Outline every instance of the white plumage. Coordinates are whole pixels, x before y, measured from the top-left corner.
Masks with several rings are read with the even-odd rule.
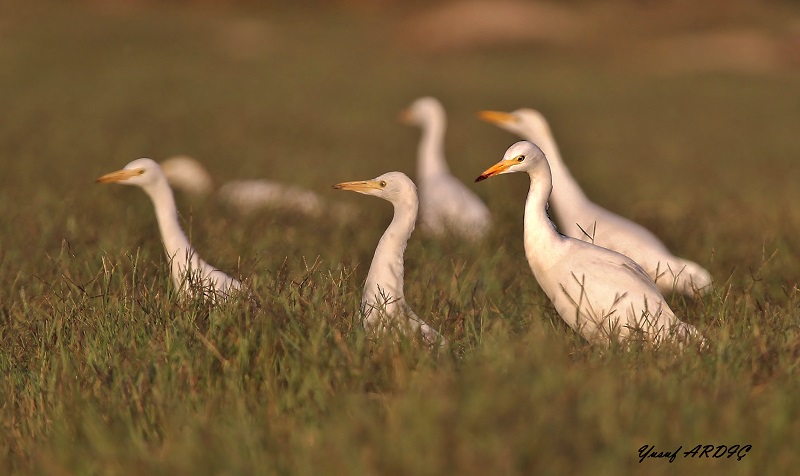
[[[415,101],[401,115],[402,121],[421,127],[422,135],[418,148],[417,181],[419,188],[420,212],[420,227],[425,232],[437,236],[445,235],[448,231],[470,240],[479,240],[487,233],[491,225],[491,214],[483,202],[459,180],[450,173],[444,154],[444,136],[446,125],[446,114],[439,100],[429,97],[423,97]]]
[[[159,165],[151,159],[143,158],[131,162],[122,169],[102,176],[95,181],[99,183],[117,183],[141,187],[150,198],[154,206],[163,245],[170,264],[171,276],[179,292],[191,295],[200,290],[207,296],[213,299],[226,297],[242,287],[242,283],[210,265],[199,257],[191,246],[178,221],[178,215],[172,191]]]
[[[222,201],[242,212],[248,212],[264,208],[276,208],[300,213],[311,216],[318,216],[324,211],[325,207],[318,194],[300,187],[290,186],[271,181],[254,179],[252,180],[239,180],[227,182],[220,187],[218,194]]]
[[[388,327],[397,326],[420,332],[427,343],[445,345],[445,339],[435,330],[419,318],[407,304],[404,294],[404,252],[409,238],[414,229],[418,210],[418,199],[415,185],[405,174],[398,172],[389,172],[371,180],[340,183],[334,186],[335,189],[349,190],[382,198],[392,203],[394,210],[393,219],[378,243],[366,280],[361,305],[365,328],[382,330]]]
[[[511,113],[488,111],[481,112],[482,118],[539,145],[547,156],[552,172],[553,191],[550,200],[554,207],[556,218],[563,233],[571,237],[592,242],[596,245],[616,251],[631,258],[643,267],[663,292],[678,292],[691,296],[698,292],[704,293],[710,291],[712,279],[709,272],[696,263],[674,256],[654,234],[640,225],[607,210],[588,199],[563,162],[547,121],[539,112],[531,109],[520,109]]]
[[[265,208],[279,209],[311,216],[319,216],[327,209],[318,194],[300,187],[282,184],[278,182],[260,179],[228,181],[218,189],[218,198],[227,205],[243,213]],[[213,190],[213,180],[205,168],[196,160],[187,156],[177,156],[165,160],[161,165],[169,183],[174,187],[190,194],[200,196],[210,194]]]
[[[614,251],[559,234],[547,215],[547,202],[553,188],[550,168],[543,152],[535,145],[524,140],[512,145],[506,152],[502,160],[478,177],[476,182],[500,173],[525,172],[530,176],[530,187],[525,207],[524,224],[524,243],[526,257],[536,279],[565,322],[591,342],[608,342],[612,339],[623,341],[640,337],[648,342],[660,343],[674,338],[682,343],[699,334],[694,327],[677,319],[654,283],[641,267],[630,258]]]

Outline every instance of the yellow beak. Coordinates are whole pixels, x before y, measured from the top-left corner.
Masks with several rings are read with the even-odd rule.
[[[509,113],[496,111],[485,110],[479,112],[478,115],[481,119],[487,122],[498,125],[507,124],[512,123],[516,121],[515,116]]]
[[[517,162],[507,160],[503,160],[492,166],[486,170],[479,176],[475,180],[475,182],[479,182],[488,178],[495,175],[501,174]]]
[[[353,181],[351,182],[346,182],[333,185],[333,189],[348,190],[353,191],[361,193],[367,193],[372,190],[376,190],[381,188],[379,182],[375,181]]]
[[[127,180],[132,177],[136,176],[141,175],[142,171],[139,169],[124,169],[106,174],[96,179],[96,183],[112,183],[119,182]]]

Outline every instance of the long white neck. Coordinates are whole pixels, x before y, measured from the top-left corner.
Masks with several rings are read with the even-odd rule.
[[[443,112],[439,112],[428,115],[422,125],[422,136],[418,146],[418,153],[417,176],[419,180],[422,180],[450,172],[446,162],[444,152],[444,138],[446,127],[446,118]]]
[[[538,280],[538,273],[549,266],[560,258],[563,248],[565,237],[557,232],[556,228],[550,219],[547,212],[547,202],[553,188],[550,170],[547,161],[542,160],[536,169],[529,172],[530,186],[525,206],[524,223],[524,244],[526,256],[531,267]]]
[[[558,147],[548,124],[546,122],[539,124],[538,131],[530,135],[529,139],[541,148],[548,160],[550,166],[552,178],[552,193],[550,200],[553,205],[561,223],[570,223],[575,220],[570,219],[572,210],[581,209],[588,200],[577,181],[573,178],[563,161]]]
[[[171,265],[171,274],[176,287],[180,287],[185,279],[185,275],[187,268],[194,270],[202,269],[201,261],[192,248],[179,223],[177,209],[171,189],[165,179],[144,189],[150,198],[154,206],[164,248]]]
[[[391,302],[404,299],[403,285],[404,271],[404,253],[408,240],[414,229],[417,215],[418,203],[416,197],[407,201],[394,204],[394,215],[392,221],[382,236],[377,246],[366,281],[362,303],[363,308],[367,303],[381,307],[387,304],[385,301],[388,297],[387,314],[391,313]]]

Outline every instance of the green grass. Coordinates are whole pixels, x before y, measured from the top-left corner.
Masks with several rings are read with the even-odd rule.
[[[404,9],[364,12],[309,7],[284,11],[198,7],[108,9],[45,4],[0,7],[0,165],[0,474],[674,474],[789,474],[798,465],[795,442],[800,438],[800,300],[797,283],[800,187],[798,116],[800,88],[796,75],[721,74],[658,76],[607,67],[594,53],[521,47],[423,55],[399,45],[394,15],[406,17]],[[707,266],[718,283],[714,292],[696,302],[670,297],[675,312],[702,330],[711,344],[707,353],[591,348],[564,325],[536,283],[523,256],[521,217],[527,184],[523,177],[502,177],[474,186],[495,214],[496,228],[483,245],[435,241],[415,232],[406,253],[406,295],[413,308],[452,341],[452,350],[437,356],[409,341],[367,340],[357,315],[363,281],[377,240],[390,219],[391,207],[382,201],[329,190],[332,183],[373,177],[393,169],[413,174],[417,132],[395,122],[396,113],[419,95],[440,96],[451,115],[446,147],[453,172],[467,182],[499,159],[515,138],[475,119],[476,110],[537,107],[550,118],[566,161],[594,200],[649,227],[677,253]],[[94,185],[93,179],[143,155],[157,160],[187,152],[205,163],[220,183],[230,179],[268,177],[312,188],[329,201],[346,202],[360,214],[340,222],[327,215],[311,221],[270,211],[240,217],[214,202],[178,197],[184,223],[200,255],[217,266],[248,280],[258,303],[234,302],[215,308],[175,297],[150,203],[139,189]],[[648,443],[664,451],[704,444],[753,446],[745,458],[638,462],[638,449]],[[226,45],[232,31],[256,21],[264,38],[252,56],[237,56]]]

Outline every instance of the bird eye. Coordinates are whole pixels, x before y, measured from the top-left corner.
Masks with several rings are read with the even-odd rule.
[[[387,184],[386,181],[380,181],[379,185],[381,186],[379,187],[385,188]]]
[[[143,175],[145,172],[145,170],[143,169],[139,169],[138,171],[138,175]]]
[[[516,158],[517,162],[522,162],[525,158],[525,156],[523,155],[521,155]]]

